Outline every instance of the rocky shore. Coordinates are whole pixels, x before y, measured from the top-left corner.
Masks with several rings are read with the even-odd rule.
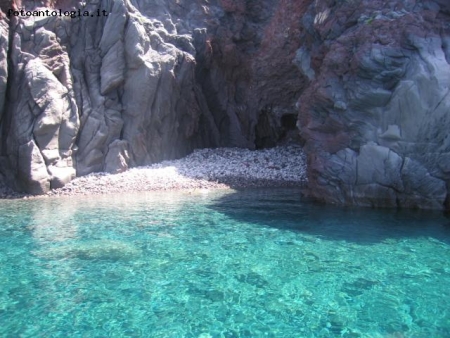
[[[301,186],[306,183],[306,160],[301,147],[294,145],[287,145],[274,148],[254,151],[235,148],[199,149],[186,157],[176,160],[162,162],[148,166],[137,167],[118,174],[100,173],[93,173],[86,176],[78,177],[62,188],[53,190],[42,196],[91,195],[130,192],[137,192],[165,190],[225,189],[229,188],[240,189],[258,187],[286,187]],[[3,186],[0,190],[0,198],[30,198],[31,195],[18,194]]]

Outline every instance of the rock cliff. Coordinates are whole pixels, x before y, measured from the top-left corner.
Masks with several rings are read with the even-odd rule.
[[[131,167],[184,156],[196,148],[223,146],[254,148],[270,147],[287,137],[298,134],[308,155],[310,196],[333,203],[375,206],[393,206],[443,209],[450,204],[450,138],[447,131],[450,126],[450,7],[447,0],[422,1],[416,0],[313,0],[111,0],[85,1],[65,0],[35,1],[17,2],[1,1],[0,42],[0,172],[15,188],[37,194],[62,186],[75,177],[98,171],[119,172]],[[55,10],[56,15],[27,17],[13,14],[20,9],[27,11]]]
[[[210,113],[200,105],[196,90],[194,49],[191,36],[174,34],[175,27],[168,17],[165,27],[162,22],[145,17],[133,4],[121,1],[109,1],[82,3],[57,2],[52,4],[24,3],[19,7],[29,11],[51,9],[88,13],[92,16],[74,18],[63,16],[19,17],[13,16],[9,18],[10,41],[9,54],[8,98],[2,123],[2,149],[19,188],[38,194],[63,185],[76,176],[98,171],[122,171],[133,165],[137,165],[186,154],[202,142],[197,137],[200,116]],[[105,10],[108,16],[97,16]]]
[[[131,167],[182,156],[199,147],[232,146],[252,148],[275,144],[285,130],[272,113],[296,115],[295,103],[302,85],[302,76],[291,61],[298,44],[298,28],[287,34],[291,26],[297,26],[302,11],[287,2],[278,4],[276,0],[254,1],[134,1],[112,0],[82,2],[57,0],[52,2],[26,1],[20,3],[2,2],[2,32],[0,62],[0,106],[4,111],[1,122],[1,171],[16,188],[37,194],[62,186],[75,177],[98,171],[119,172]],[[30,13],[55,10],[56,15],[24,16],[19,10]]]
[[[328,202],[369,206],[392,206],[416,208],[448,208],[450,181],[450,52],[450,3],[442,1],[316,1],[309,9],[303,20],[311,36],[299,51],[303,71],[312,80],[299,98],[299,125],[308,155],[310,195]]]

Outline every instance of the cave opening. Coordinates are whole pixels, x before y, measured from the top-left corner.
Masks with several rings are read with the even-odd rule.
[[[281,118],[281,125],[283,129],[287,132],[288,131],[295,130],[296,128],[297,119],[297,115],[295,114],[284,114]]]
[[[297,114],[293,113],[287,113],[282,115],[277,122],[271,111],[267,109],[263,109],[260,114],[256,128],[256,134],[255,143],[256,149],[270,148],[288,142],[294,142],[302,144],[297,131]]]
[[[259,149],[275,147],[277,143],[277,132],[270,108],[265,109],[261,110],[255,132],[255,143],[256,149]]]

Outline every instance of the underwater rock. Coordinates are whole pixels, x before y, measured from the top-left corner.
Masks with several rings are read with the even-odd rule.
[[[90,240],[92,241],[78,242],[71,244],[63,244],[63,245],[41,251],[37,253],[40,256],[50,259],[73,258],[88,260],[131,260],[141,255],[141,250],[129,243],[111,240]]]

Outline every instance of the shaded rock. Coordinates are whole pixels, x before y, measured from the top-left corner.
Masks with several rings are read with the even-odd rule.
[[[2,120],[5,103],[5,99],[7,87],[7,81],[8,69],[7,56],[9,40],[9,34],[8,27],[5,21],[1,19],[0,24],[0,121]]]
[[[397,154],[388,148],[376,145],[375,143],[368,143],[360,148],[359,156],[357,158],[357,176],[356,185],[376,183],[383,186],[387,186],[399,191],[403,191],[404,189],[401,177],[401,172],[403,164],[402,158]]]
[[[197,78],[203,92],[212,116],[212,121],[220,136],[220,146],[232,146],[252,148],[261,148],[275,145],[283,135],[280,124],[281,117],[286,114],[297,114],[295,104],[300,93],[307,83],[307,78],[292,61],[300,47],[301,18],[311,1],[239,1],[218,1],[219,8],[214,20],[209,21],[205,30],[197,30],[194,36],[194,45],[197,51],[196,58],[198,65],[196,70]]]
[[[130,156],[129,146],[127,141],[115,140],[109,145],[109,149],[107,155],[105,159],[105,163],[104,172],[115,173],[119,173],[127,170],[132,163]]]
[[[308,156],[310,194],[319,199],[334,203],[370,206],[427,208],[442,209],[447,198],[450,179],[446,163],[450,145],[447,131],[450,125],[450,95],[450,66],[448,56],[448,39],[450,32],[445,23],[448,17],[441,3],[429,1],[425,4],[404,3],[396,2],[396,11],[388,3],[361,1],[357,3],[331,3],[319,1],[308,9],[311,16],[315,18],[314,24],[304,21],[305,29],[316,36],[304,48],[311,51],[311,66],[316,73],[316,77],[301,95],[298,105],[300,109],[299,124],[302,137],[306,140],[305,150]]]
[[[404,183],[406,193],[398,195],[400,203],[406,207],[417,208],[441,209],[447,195],[447,190],[445,181],[432,176],[425,167],[418,162],[410,158],[406,157],[401,171],[402,179]]]
[[[61,167],[53,166],[53,165],[48,167],[48,171],[50,175],[51,179],[50,184],[51,189],[57,189],[62,187],[68,183],[73,179],[76,177],[76,172],[74,168],[70,167]]]
[[[24,190],[29,193],[34,194],[42,194],[50,190],[50,177],[48,174],[43,157],[39,149],[33,141],[29,141],[27,144],[21,145],[18,149],[18,178]]]
[[[311,54],[305,47],[301,47],[301,48],[297,50],[293,63],[299,68],[303,75],[305,75],[309,80],[313,80],[315,77],[315,72],[311,67]]]

